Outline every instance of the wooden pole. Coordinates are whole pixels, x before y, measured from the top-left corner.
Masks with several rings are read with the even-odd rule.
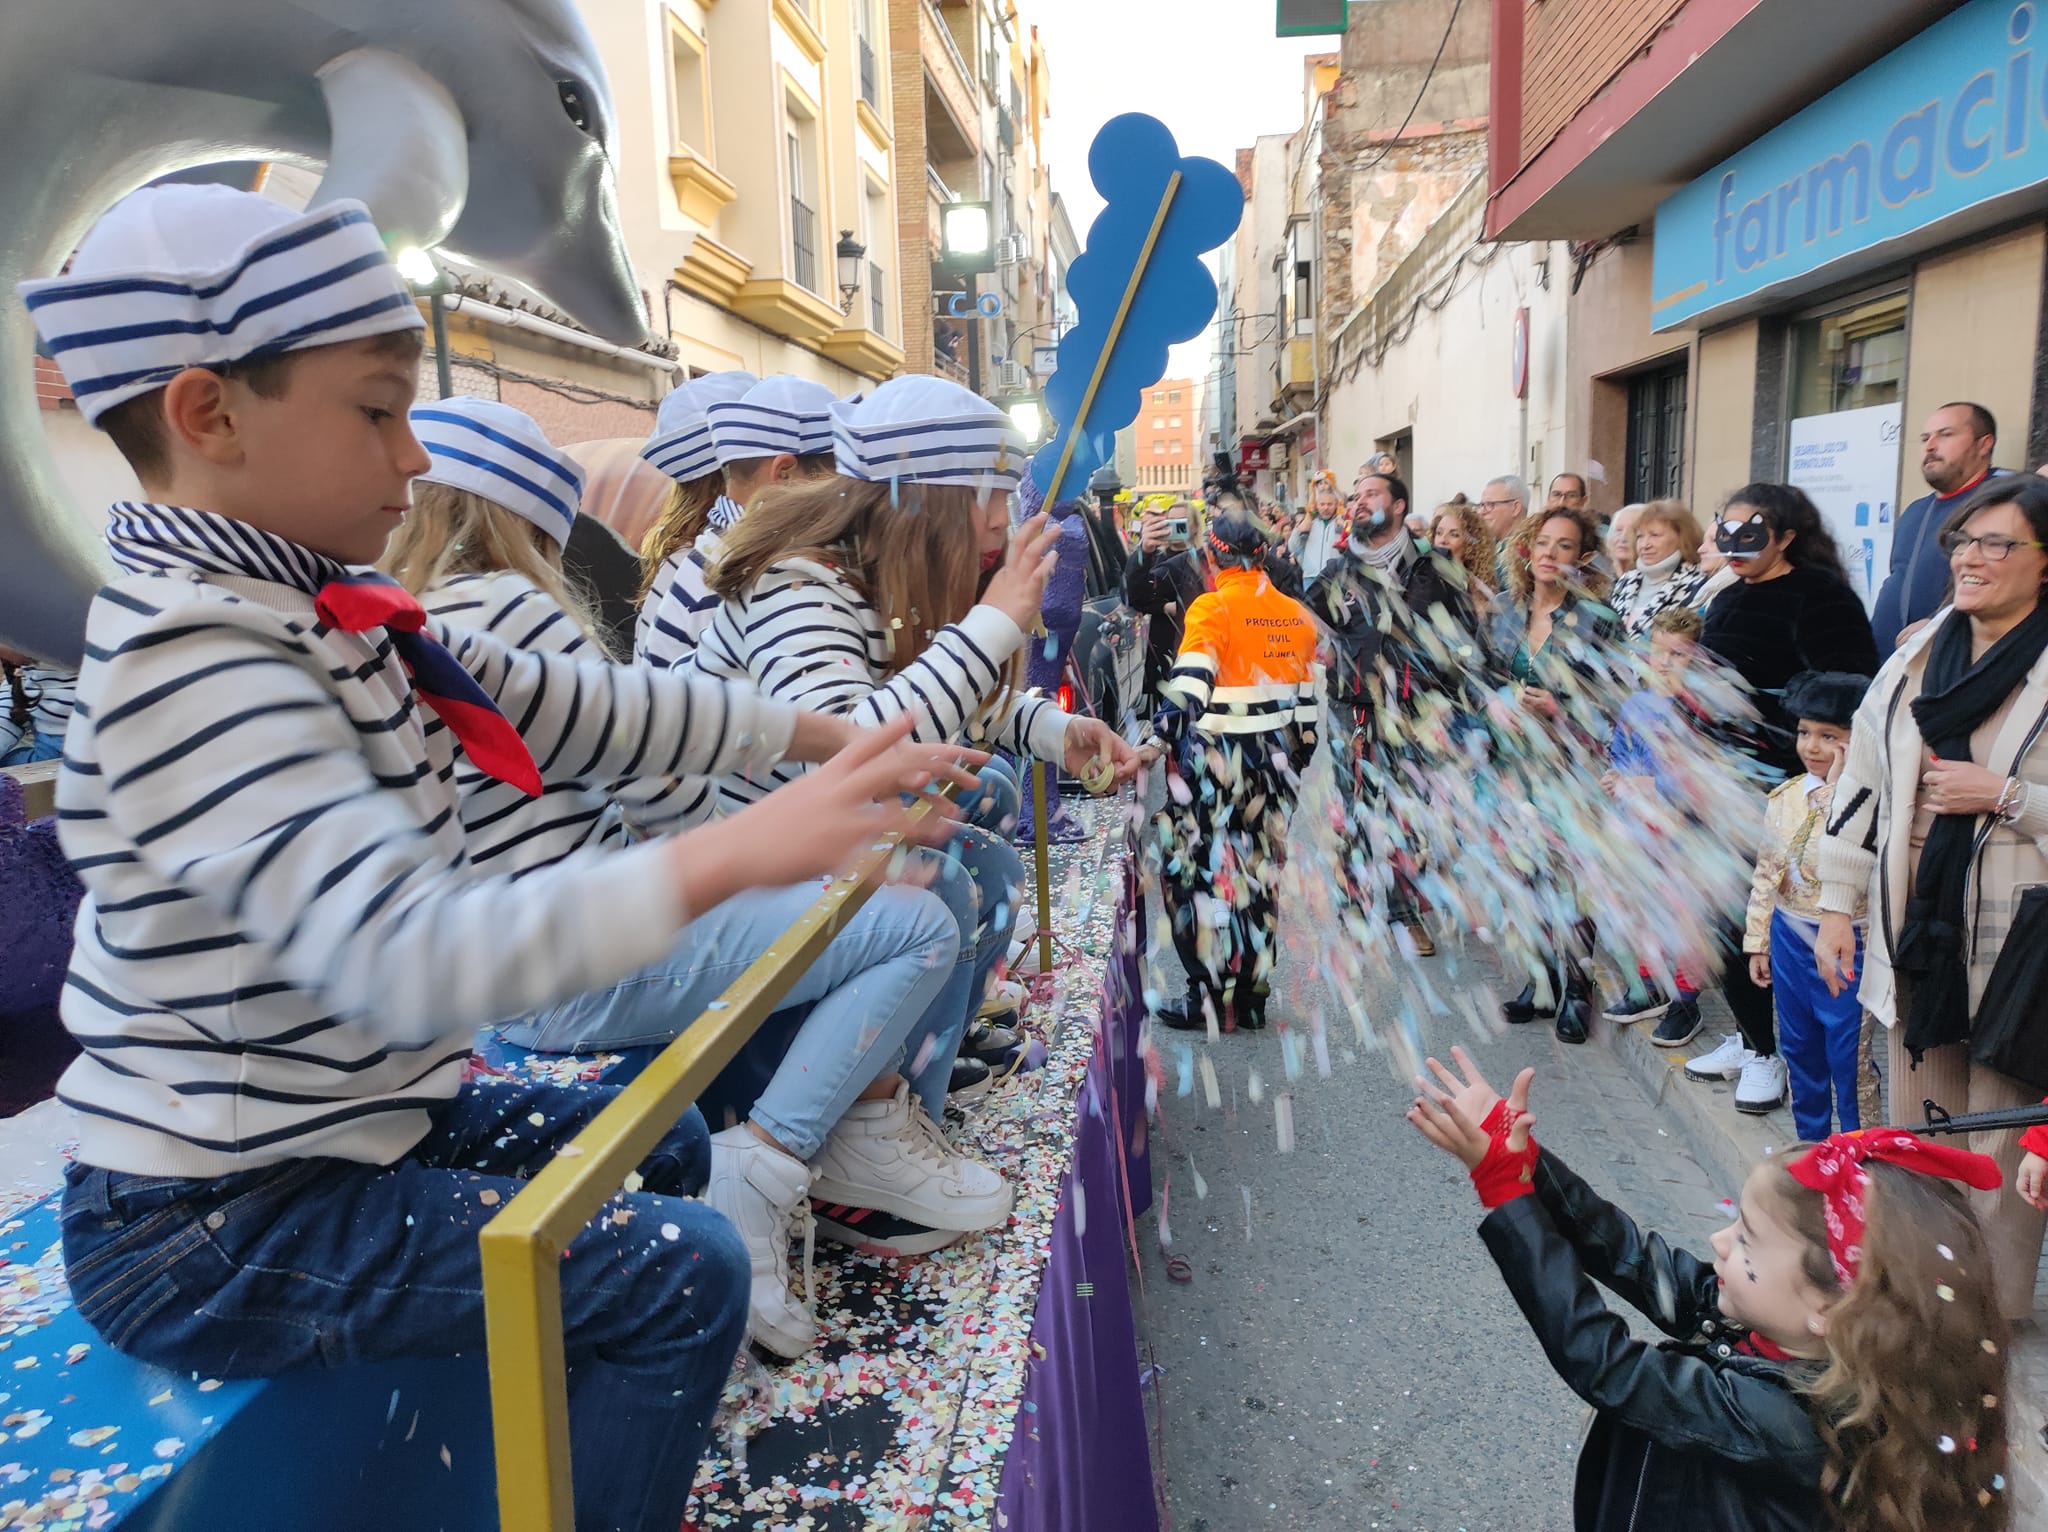
[[[1073,422],[1069,426],[1068,437],[1050,483],[1045,489],[1044,504],[1049,507],[1058,503],[1060,487],[1071,461],[1079,435],[1084,429],[1105,371],[1113,355],[1126,319],[1182,180],[1182,174],[1177,169],[1169,177],[1150,229],[1142,246],[1109,329]]]
[[[1035,759],[1032,764],[1032,785],[1034,809],[1034,841],[1040,974],[1051,974],[1053,961],[1050,886],[1049,877],[1049,830],[1047,819],[1046,762]]]

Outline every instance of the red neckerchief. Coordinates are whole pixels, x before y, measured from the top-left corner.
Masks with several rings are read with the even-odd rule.
[[[1793,1362],[1799,1359],[1759,1332],[1751,1330],[1744,1339],[1736,1342],[1733,1348],[1739,1352],[1777,1363]]]

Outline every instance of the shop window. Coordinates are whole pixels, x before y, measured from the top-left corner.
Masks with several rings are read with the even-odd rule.
[[[1791,417],[1803,418],[1902,402],[1905,382],[1907,295],[1900,291],[1859,298],[1851,303],[1795,322],[1792,339]]]
[[[1683,495],[1687,381],[1687,366],[1682,362],[1633,377],[1628,382],[1626,501],[1634,504]]]

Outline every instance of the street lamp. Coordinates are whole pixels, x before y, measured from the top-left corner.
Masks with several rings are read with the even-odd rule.
[[[1012,398],[1004,406],[1013,424],[1029,446],[1039,444],[1044,431],[1045,415],[1042,400],[1036,393]]]
[[[406,246],[395,254],[394,263],[401,276],[418,292],[428,299],[439,398],[447,399],[453,392],[447,337],[445,298],[452,287],[429,251],[419,246]]]
[[[969,387],[978,394],[982,392],[980,316],[976,274],[995,269],[992,206],[990,202],[948,202],[940,208],[940,247],[936,264],[943,274],[963,281],[971,311],[962,316],[968,344]]]
[[[852,230],[842,230],[836,249],[838,284],[842,300],[841,307],[842,314],[850,314],[856,297],[862,285],[863,264],[867,253],[866,247],[854,239]]]
[[[941,263],[950,269],[965,272],[989,270],[992,265],[993,236],[992,205],[987,202],[952,202],[941,208]]]

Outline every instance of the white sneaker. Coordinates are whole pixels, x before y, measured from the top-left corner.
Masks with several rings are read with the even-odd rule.
[[[1697,1080],[1734,1079],[1741,1075],[1747,1065],[1755,1056],[1746,1046],[1739,1034],[1728,1034],[1713,1051],[1687,1061],[1683,1069],[1688,1077]]]
[[[803,1279],[806,1295],[810,1292],[814,1237],[809,1193],[813,1177],[810,1166],[763,1142],[742,1124],[713,1135],[710,1175],[701,1199],[732,1222],[748,1250],[751,1269],[749,1334],[756,1342],[787,1360],[803,1355],[817,1343],[817,1324],[811,1309],[791,1292],[788,1254],[792,1239],[801,1233],[804,1243]]]
[[[1744,1064],[1735,1093],[1735,1104],[1738,1110],[1753,1114],[1762,1114],[1783,1103],[1787,1095],[1789,1076],[1787,1067],[1781,1055],[1761,1056],[1752,1055]]]
[[[887,1100],[857,1101],[834,1127],[814,1162],[814,1194],[823,1202],[879,1210],[932,1228],[970,1233],[1000,1227],[1012,1209],[1012,1190],[994,1170],[956,1152],[911,1093],[907,1081]]]

